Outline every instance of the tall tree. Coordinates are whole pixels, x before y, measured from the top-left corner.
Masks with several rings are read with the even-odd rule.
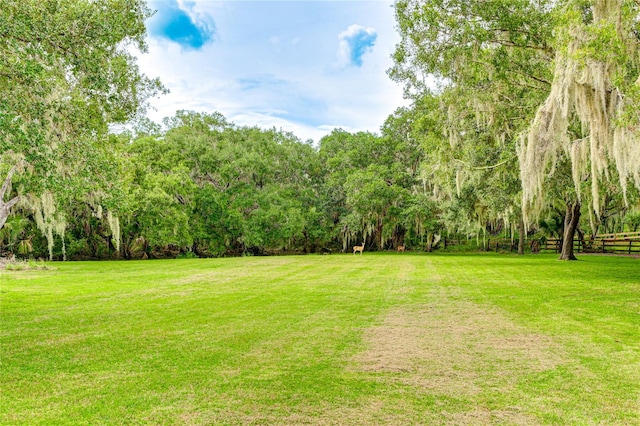
[[[520,163],[525,209],[536,199],[544,196],[546,175],[555,172],[557,163],[566,155],[571,163],[573,180],[577,197],[567,209],[565,235],[561,258],[567,260],[574,259],[572,241],[578,223],[583,196],[582,183],[589,180],[591,184],[590,210],[599,215],[601,201],[600,190],[612,175],[611,168],[616,170],[625,200],[629,180],[640,189],[640,134],[638,109],[640,104],[640,5],[636,0],[568,0],[559,3],[556,9],[557,16],[553,44],[555,52],[553,82],[548,96],[538,110],[520,150]]]
[[[87,170],[85,161],[100,153],[101,141],[105,140],[109,124],[127,121],[142,109],[147,99],[163,90],[158,80],[149,79],[140,73],[130,50],[131,46],[146,52],[144,21],[152,14],[143,0],[4,0],[0,9],[0,132],[0,155],[5,163],[19,159],[25,166],[17,190],[0,211],[0,223],[6,219],[9,204],[18,197],[28,201],[38,217],[42,216],[44,224],[58,223],[53,229],[64,229],[64,220],[52,205],[70,191],[90,191],[102,174],[100,170]],[[51,238],[51,227],[42,230]]]

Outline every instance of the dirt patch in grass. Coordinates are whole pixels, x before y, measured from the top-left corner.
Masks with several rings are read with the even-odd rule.
[[[397,308],[387,313],[380,324],[366,331],[364,338],[367,349],[356,356],[357,370],[376,374],[380,380],[411,385],[431,394],[444,397],[474,399],[480,394],[515,392],[517,385],[531,375],[554,369],[563,363],[562,349],[549,337],[531,332],[516,324],[494,307],[476,304],[442,288],[437,288],[432,295],[432,302],[421,306]],[[517,407],[506,411],[492,410],[476,407],[472,411],[447,415],[446,424],[481,423],[499,421],[516,424],[536,424],[536,418],[528,416]]]
[[[443,413],[442,417],[446,418],[445,424],[450,426],[457,425],[482,425],[497,424],[520,425],[537,425],[541,422],[534,417],[520,412],[516,409],[510,410],[490,410],[486,408],[476,408],[470,411],[459,413]]]

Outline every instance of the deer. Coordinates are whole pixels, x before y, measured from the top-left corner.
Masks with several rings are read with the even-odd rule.
[[[398,246],[397,248],[397,252],[405,252],[405,247],[403,244],[402,246]]]
[[[363,241],[362,245],[358,246],[353,246],[353,252],[354,256],[358,250],[361,254],[362,256],[364,250],[365,242]]]

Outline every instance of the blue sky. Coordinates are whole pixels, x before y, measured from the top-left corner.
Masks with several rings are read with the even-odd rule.
[[[339,127],[349,131],[378,131],[388,115],[404,103],[401,87],[387,78],[386,71],[391,65],[390,56],[398,40],[391,1],[278,1],[152,0],[149,7],[158,11],[148,22],[149,54],[139,55],[140,68],[147,75],[161,79],[171,93],[151,101],[156,110],[148,114],[156,122],[180,109],[210,112],[218,111],[237,124],[280,128],[294,133],[303,140],[312,139],[317,142],[322,136]]]

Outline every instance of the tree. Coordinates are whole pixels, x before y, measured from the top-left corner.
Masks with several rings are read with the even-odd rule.
[[[416,0],[402,0],[396,3],[396,13],[402,38],[394,53],[395,65],[390,71],[391,78],[404,82],[408,94],[419,95],[429,89],[427,76],[436,76],[442,94],[451,93],[448,116],[453,125],[448,131],[452,144],[469,143],[476,146],[468,126],[460,131],[460,120],[451,120],[461,111],[464,117],[473,110],[491,137],[507,141],[512,150],[518,153],[522,191],[522,208],[524,219],[528,222],[554,201],[543,195],[558,194],[567,202],[565,221],[567,225],[561,259],[573,259],[572,241],[581,213],[580,206],[586,201],[592,211],[598,212],[602,183],[617,176],[625,198],[629,181],[640,185],[640,152],[637,141],[637,131],[640,117],[637,113],[640,90],[638,77],[639,3],[631,0],[576,0],[550,1],[524,0],[423,2]],[[548,174],[567,169],[560,164],[569,160],[574,186],[551,192],[547,184],[564,182],[565,178],[548,180]],[[586,182],[591,186],[590,196],[585,200],[583,187]]]
[[[396,181],[406,189],[398,229],[403,234],[397,236],[400,244],[423,247],[428,251],[432,250],[434,240],[442,227],[435,183],[431,175],[427,176],[426,170],[434,159],[435,146],[443,139],[442,127],[438,126],[439,118],[434,112],[438,109],[438,101],[435,97],[426,95],[415,100],[413,106],[400,108],[388,117],[381,129],[383,136],[393,148]]]
[[[579,220],[583,195],[582,182],[591,181],[590,210],[600,214],[600,189],[611,175],[611,168],[616,170],[625,200],[629,180],[640,189],[640,150],[638,125],[640,121],[638,110],[640,103],[640,41],[639,32],[640,3],[630,0],[599,0],[587,1],[568,0],[560,3],[556,9],[554,74],[553,83],[546,99],[540,106],[521,147],[519,156],[525,210],[531,206],[536,198],[543,197],[545,190],[545,176],[553,172],[564,153],[568,154],[577,197],[567,209],[565,234],[561,257],[565,260],[575,259],[572,240]]]
[[[140,73],[129,50],[131,46],[145,52],[145,21],[151,14],[143,0],[5,0],[0,9],[0,100],[0,155],[5,162],[20,160],[26,164],[10,200],[0,208],[0,221],[15,197],[37,210],[35,215],[42,216],[47,228],[41,231],[52,239],[51,225],[58,230],[64,230],[64,219],[49,202],[60,204],[62,199],[93,191],[94,185],[104,177],[100,170],[86,170],[87,160],[101,155],[101,142],[105,140],[109,124],[127,121],[143,109],[146,100],[163,90],[158,80],[149,79]]]
[[[365,239],[371,235],[380,250],[384,250],[386,241],[393,237],[400,223],[402,207],[405,196],[404,188],[396,183],[394,174],[391,168],[374,164],[363,170],[356,170],[348,176],[344,186],[347,195],[346,202],[350,212],[347,222],[351,226],[347,228],[351,237],[357,239],[358,231],[363,231]]]
[[[401,39],[394,54],[395,64],[389,71],[391,77],[405,85],[405,92],[416,101],[414,108],[431,108],[422,116],[432,115],[419,125],[424,133],[426,159],[423,171],[456,207],[456,221],[466,215],[467,228],[478,227],[484,228],[488,223],[503,220],[518,226],[521,244],[524,239],[524,226],[520,211],[516,149],[517,135],[529,123],[539,99],[543,98],[549,85],[550,74],[547,64],[553,53],[549,46],[551,28],[548,22],[550,1],[505,0],[490,2],[473,0],[435,1],[402,0],[395,4]],[[462,192],[469,195],[482,196],[460,201]]]
[[[367,132],[349,133],[339,128],[321,139],[319,154],[326,171],[324,195],[328,198],[324,200],[337,231],[333,234],[341,240],[343,250],[347,250],[352,241],[360,242],[362,238],[372,238],[371,243],[382,250],[390,239],[394,245],[402,239],[403,233],[400,206],[406,195],[406,188],[412,185],[420,154],[415,142],[407,141],[400,137],[402,117],[391,120],[387,130],[389,135],[381,136]]]
[[[548,44],[552,29],[549,23],[550,0],[500,0],[488,2],[483,0],[462,0],[440,1],[400,0],[395,4],[396,18],[401,39],[393,55],[394,64],[389,73],[392,79],[404,83],[406,94],[411,97],[420,96],[433,90],[434,80],[441,87],[471,87],[482,81],[493,85],[492,89],[498,89],[506,83],[536,90],[545,89],[548,84],[546,65],[548,58],[553,52]],[[486,93],[500,95],[499,89]]]
[[[28,219],[21,215],[17,214],[9,218],[0,232],[0,243],[4,245],[3,249],[8,247],[10,251],[25,255],[29,254],[33,248],[31,240],[33,235],[30,235],[31,223]]]
[[[126,145],[122,170],[122,191],[125,195],[122,215],[125,238],[125,256],[137,256],[129,248],[142,245],[151,254],[159,256],[177,250],[181,253],[194,253],[199,256],[215,256],[246,253],[260,254],[284,251],[314,251],[324,237],[325,218],[317,202],[322,175],[317,151],[310,145],[302,142],[292,134],[274,129],[266,130],[255,127],[240,127],[228,122],[222,115],[180,111],[175,116],[164,121],[168,128],[163,134],[153,134],[153,126],[145,125],[151,132],[143,131]]]

